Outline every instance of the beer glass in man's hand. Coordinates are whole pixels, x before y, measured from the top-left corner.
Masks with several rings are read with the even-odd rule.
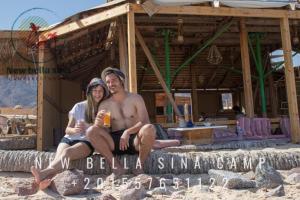
[[[107,110],[100,110],[97,114],[95,120],[94,125],[98,127],[100,127],[104,126],[104,118],[106,111]]]

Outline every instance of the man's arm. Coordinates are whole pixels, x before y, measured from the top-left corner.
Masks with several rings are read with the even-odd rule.
[[[121,137],[119,148],[123,151],[127,149],[129,146],[129,137],[131,134],[135,134],[139,132],[142,127],[146,124],[150,123],[149,117],[148,114],[143,98],[139,95],[135,95],[133,101],[131,101],[135,103],[135,105],[137,112],[138,118],[138,122],[133,126],[129,128],[124,131]]]

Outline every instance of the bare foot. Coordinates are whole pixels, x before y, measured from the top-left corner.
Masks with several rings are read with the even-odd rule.
[[[49,187],[49,185],[50,185],[52,180],[50,179],[46,179],[42,181],[39,183],[39,189],[42,190],[47,189],[45,188]]]
[[[39,171],[36,167],[32,166],[31,168],[31,172],[33,175],[37,184],[40,184],[41,180],[40,173],[40,169]]]
[[[136,176],[141,175],[139,174],[144,174],[144,170],[141,168],[136,168],[132,170],[132,173]]]

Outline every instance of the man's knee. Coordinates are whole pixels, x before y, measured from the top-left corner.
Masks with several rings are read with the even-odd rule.
[[[155,140],[156,134],[156,130],[154,126],[154,125],[151,124],[147,124],[143,126],[141,132],[141,137],[147,137],[145,138]]]

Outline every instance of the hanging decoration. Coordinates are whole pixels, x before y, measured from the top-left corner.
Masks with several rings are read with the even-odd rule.
[[[222,55],[221,54],[216,45],[212,45],[209,50],[208,57],[207,56],[207,61],[211,64],[216,65],[221,63],[223,59]]]

